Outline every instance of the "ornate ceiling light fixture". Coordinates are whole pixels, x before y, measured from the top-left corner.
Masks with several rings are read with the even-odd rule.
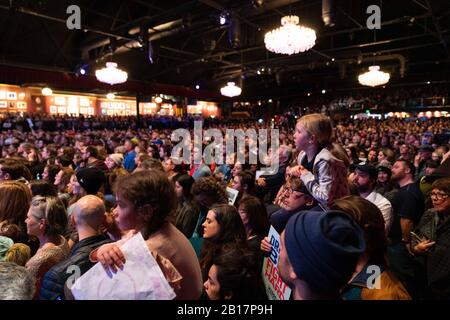
[[[99,82],[107,83],[111,85],[123,83],[127,81],[128,76],[127,72],[117,68],[117,63],[111,62],[107,62],[106,64],[106,68],[100,69],[101,70],[96,70],[96,76]]]
[[[389,82],[390,76],[390,74],[385,72],[380,71],[380,67],[376,65],[369,67],[369,71],[358,76],[358,80],[361,85],[369,86],[373,87],[385,84]]]
[[[238,96],[242,93],[242,89],[240,87],[236,86],[235,82],[229,82],[228,81],[227,86],[225,86],[220,89],[221,93],[223,96],[232,97]]]
[[[281,19],[282,26],[266,33],[264,40],[267,50],[277,53],[290,55],[309,50],[315,45],[316,38],[316,34],[313,29],[299,25],[299,17],[295,15],[285,16]]]

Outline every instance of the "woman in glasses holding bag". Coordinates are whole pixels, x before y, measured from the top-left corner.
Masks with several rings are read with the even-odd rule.
[[[416,229],[412,234],[411,248],[418,262],[421,269],[420,274],[427,276],[422,278],[427,282],[423,284],[426,286],[424,297],[428,299],[450,299],[450,178],[443,178],[435,181],[432,185],[432,190],[430,194],[433,207],[424,213]]]

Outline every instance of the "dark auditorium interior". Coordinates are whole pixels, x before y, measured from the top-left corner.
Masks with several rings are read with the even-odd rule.
[[[190,300],[172,314],[209,317],[214,312],[205,301],[220,300],[233,306],[231,315],[274,315],[271,300],[408,300],[424,302],[450,300],[450,4],[449,0],[115,0],[0,0],[0,300]],[[254,300],[245,310],[239,302]]]

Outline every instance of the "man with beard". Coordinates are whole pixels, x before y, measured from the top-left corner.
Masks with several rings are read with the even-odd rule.
[[[389,234],[390,244],[388,248],[388,258],[393,272],[401,280],[412,297],[416,299],[416,288],[414,283],[415,271],[414,263],[409,245],[411,238],[410,232],[416,227],[424,211],[424,199],[419,187],[414,181],[415,168],[412,163],[405,160],[397,160],[392,167],[392,180],[399,185],[399,190],[394,196],[392,203],[394,216],[394,220]]]
[[[375,190],[377,178],[378,178],[378,170],[373,166],[369,164],[361,164],[357,165],[353,175],[353,179],[352,183],[357,191],[359,196],[369,201],[378,207],[382,213],[385,224],[385,229],[387,235],[390,230],[392,223],[393,218],[392,207],[391,203],[384,197]]]
[[[365,250],[365,240],[363,232],[353,219],[344,212],[336,210],[331,210],[325,213],[321,212],[306,211],[298,213],[291,217],[280,237],[280,255],[278,263],[280,277],[292,290],[294,300],[340,300],[340,290],[351,278],[355,270],[358,260]]]
[[[85,162],[85,168],[97,168],[103,171],[103,172],[107,172],[108,168],[104,162],[97,157],[99,157],[98,150],[95,146],[87,146],[82,149],[82,155]]]

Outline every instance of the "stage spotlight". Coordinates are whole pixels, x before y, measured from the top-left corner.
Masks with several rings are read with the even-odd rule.
[[[75,71],[76,76],[83,76],[87,74],[88,70],[88,64],[81,63],[76,66]]]

